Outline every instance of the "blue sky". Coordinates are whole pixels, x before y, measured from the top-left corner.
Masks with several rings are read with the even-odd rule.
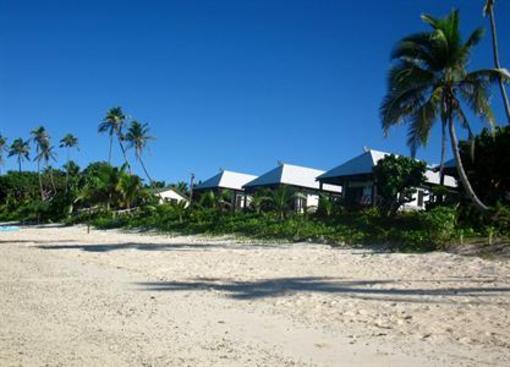
[[[405,128],[394,129],[388,138],[383,138],[377,110],[385,91],[385,79],[391,47],[403,35],[426,29],[418,17],[424,12],[439,16],[458,6],[465,33],[488,22],[482,16],[483,0],[307,1],[294,0],[194,1],[50,1],[0,0],[0,133],[12,139],[21,136],[27,138],[30,130],[43,123],[55,140],[70,132],[79,136],[82,150],[72,157],[82,166],[93,160],[105,160],[107,156],[107,138],[97,134],[97,126],[110,106],[121,105],[129,115],[149,124],[155,139],[146,155],[146,163],[154,178],[175,181],[188,178],[190,171],[202,180],[222,168],[259,174],[273,167],[278,160],[327,170],[360,152],[364,146],[399,153],[409,153],[405,143]],[[502,60],[507,66],[510,62],[510,1],[497,1],[497,11]],[[493,66],[488,32],[473,56],[472,68]],[[427,148],[417,155],[434,163],[439,157],[438,133],[436,129]],[[494,90],[493,102],[496,115],[504,120],[499,94]],[[120,151],[114,150],[115,162],[121,162]],[[15,168],[15,161],[9,160],[6,168]],[[478,131],[481,122],[473,121]]]

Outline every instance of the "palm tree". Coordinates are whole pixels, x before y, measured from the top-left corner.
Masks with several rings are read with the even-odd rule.
[[[16,157],[18,164],[19,172],[23,171],[22,170],[22,161],[25,160],[29,160],[30,148],[29,141],[25,141],[21,138],[16,138],[11,145],[9,150],[8,157],[16,156]]]
[[[498,42],[496,28],[495,17],[494,10],[495,0],[487,0],[483,10],[484,16],[489,16],[491,27],[492,43],[494,62],[496,68],[501,69],[501,66],[499,58]],[[510,105],[505,87],[503,78],[500,77],[498,80],[500,90],[502,97],[505,110],[507,118],[507,121],[510,125]]]
[[[111,163],[112,151],[113,140],[113,136],[116,135],[126,164],[129,169],[130,169],[129,163],[127,159],[126,152],[123,143],[124,138],[123,133],[123,126],[126,118],[123,112],[121,107],[112,107],[107,113],[105,117],[98,127],[98,132],[103,133],[108,133],[110,141],[109,146],[109,155],[108,162]]]
[[[71,148],[75,148],[79,149],[78,146],[78,138],[72,134],[66,134],[60,141],[60,145],[58,145],[62,148],[66,148],[67,150],[66,174],[66,193],[68,189],[69,174],[70,152]]]
[[[267,202],[271,200],[270,195],[267,190],[259,190],[252,195],[250,199],[249,206],[256,214],[260,214],[261,213],[264,206]]]
[[[4,164],[4,158],[3,154],[7,149],[6,144],[7,146],[7,139],[3,136],[0,133],[0,167]],[[0,173],[1,173],[1,169],[0,168]]]
[[[287,186],[281,186],[276,189],[269,192],[269,199],[272,209],[276,211],[280,219],[281,220],[285,219],[286,215],[292,207],[292,203],[295,197],[295,193],[290,190]]]
[[[128,174],[122,171],[121,170],[120,175],[118,182],[117,189],[121,197],[123,206],[127,209],[131,209],[134,201],[135,201],[142,189],[142,182],[139,176]]]
[[[41,200],[45,199],[43,185],[41,174],[40,163],[41,159],[37,159],[40,155],[41,150],[44,145],[48,145],[47,140],[48,142],[48,134],[43,126],[39,126],[31,131],[32,140],[35,144],[36,150],[36,155],[35,159],[37,162],[37,169],[39,185]]]
[[[40,161],[43,161],[46,170],[49,174],[51,182],[54,192],[56,192],[56,186],[54,181],[53,172],[49,164],[50,160],[56,161],[56,156],[54,146],[51,145],[48,137],[48,140],[42,143],[39,147],[39,152],[34,159],[38,162],[38,167]]]
[[[143,124],[133,119],[125,137],[125,139],[128,143],[128,148],[134,148],[135,152],[135,157],[140,163],[143,169],[145,174],[150,182],[151,186],[152,186],[153,181],[147,170],[143,161],[142,156],[143,152],[147,145],[150,140],[154,140],[154,137],[149,135],[149,128],[147,123]]]
[[[383,129],[386,135],[392,126],[402,123],[408,123],[408,144],[414,157],[418,147],[427,144],[430,131],[436,120],[440,120],[443,134],[440,170],[442,176],[445,154],[446,128],[449,132],[451,147],[455,159],[460,180],[468,196],[479,210],[486,210],[487,206],[481,202],[473,190],[461,162],[455,125],[455,119],[471,134],[470,126],[462,107],[461,101],[465,102],[477,116],[493,125],[493,116],[489,103],[490,86],[500,78],[509,79],[508,71],[499,69],[485,69],[469,72],[466,69],[472,49],[481,39],[484,30],[477,28],[464,43],[459,32],[459,13],[455,9],[447,17],[440,19],[427,15],[422,16],[422,20],[432,27],[432,31],[414,34],[400,40],[393,51],[391,57],[395,62],[390,70],[388,80],[388,90],[380,109]]]

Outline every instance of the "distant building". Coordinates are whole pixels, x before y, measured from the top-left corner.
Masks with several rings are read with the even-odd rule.
[[[270,189],[275,189],[281,186],[287,186],[304,195],[304,197],[295,197],[294,209],[299,212],[303,212],[305,208],[318,207],[319,195],[322,192],[336,195],[340,195],[342,189],[340,187],[327,184],[321,187],[320,183],[316,181],[316,177],[324,173],[324,171],[316,169],[300,166],[282,163],[275,168],[265,173],[244,185],[245,190],[249,193],[265,188]]]
[[[172,187],[167,187],[155,190],[155,192],[159,198],[160,199],[160,203],[169,202],[177,203],[180,202],[186,202],[188,206],[189,204],[189,198]]]
[[[249,199],[245,193],[243,186],[247,183],[255,179],[258,176],[226,170],[221,170],[219,173],[198,184],[193,186],[193,191],[198,197],[201,193],[209,191],[217,192],[227,190],[233,193],[232,198],[232,202],[233,208],[244,208],[249,204]]]
[[[317,179],[323,185],[327,184],[338,185],[343,188],[343,196],[345,201],[354,205],[365,206],[375,205],[375,199],[377,196],[373,170],[379,160],[390,154],[389,153],[368,149],[365,152],[318,176]],[[426,202],[433,200],[431,191],[431,187],[440,185],[440,177],[438,172],[429,167],[425,173],[427,181],[423,187],[417,188],[417,192],[414,196],[412,202],[405,204],[404,209],[424,209]],[[456,188],[457,184],[455,178],[446,175],[444,181],[444,186],[451,188]]]

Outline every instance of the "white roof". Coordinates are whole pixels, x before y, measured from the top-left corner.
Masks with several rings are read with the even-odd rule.
[[[322,175],[324,171],[306,167],[288,164],[284,163],[253,180],[245,185],[245,188],[251,188],[263,186],[270,186],[283,184],[310,189],[319,190],[320,188],[320,183],[316,181],[317,176]],[[341,192],[341,187],[334,185],[323,185],[323,190],[334,192]]]
[[[440,176],[439,172],[432,169],[428,169],[425,173],[426,178],[428,183],[439,185],[440,183]],[[457,182],[455,178],[451,176],[447,175],[444,175],[444,186],[451,187],[457,187]]]
[[[366,174],[372,174],[373,168],[377,165],[378,161],[391,154],[386,152],[369,149],[369,150],[326,172],[318,177],[319,180],[328,178]],[[440,177],[438,172],[434,172],[428,165],[425,174],[428,183],[436,184],[440,184]],[[457,187],[456,181],[453,177],[445,175],[444,184],[446,186],[453,187]]]
[[[363,174],[371,174],[374,167],[376,166],[378,161],[382,159],[391,153],[382,152],[370,149],[360,155],[355,157],[340,165],[326,172],[318,177],[320,179],[335,177],[356,175]]]
[[[161,197],[170,197],[187,201],[189,200],[187,197],[172,187],[167,187],[156,191],[157,194]]]
[[[214,189],[224,189],[237,190],[242,191],[245,184],[255,179],[258,176],[247,174],[224,170],[222,171],[210,178],[199,184],[193,187],[195,190]]]

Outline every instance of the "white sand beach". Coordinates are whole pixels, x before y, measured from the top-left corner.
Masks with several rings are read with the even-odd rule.
[[[510,366],[510,262],[460,256],[446,253],[410,254],[393,254],[354,249],[334,249],[324,245],[304,244],[257,245],[231,239],[211,239],[197,236],[173,237],[92,230],[88,235],[85,227],[23,227],[20,232],[0,232],[0,366],[466,366]]]

